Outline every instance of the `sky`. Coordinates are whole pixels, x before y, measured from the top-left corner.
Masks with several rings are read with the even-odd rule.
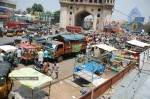
[[[150,5],[150,0],[115,0],[115,6],[114,8],[127,15],[128,15],[131,10],[135,7],[137,7],[141,13],[144,18],[145,16],[145,22],[148,22],[149,20],[150,12],[149,8],[150,9],[149,3]],[[55,12],[56,11],[60,9],[60,7],[59,0],[10,0],[8,1],[13,1],[17,3],[17,9],[26,10],[27,7],[33,7],[31,6],[35,3],[42,4],[42,7],[43,5],[45,11]],[[116,11],[115,10],[112,14],[112,16],[111,20],[116,20],[114,21],[121,20],[126,20],[127,22],[127,16],[121,14]]]

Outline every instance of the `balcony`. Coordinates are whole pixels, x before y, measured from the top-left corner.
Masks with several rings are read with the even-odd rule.
[[[85,5],[112,5],[113,7],[115,0],[60,0],[60,3],[63,4],[72,4]]]

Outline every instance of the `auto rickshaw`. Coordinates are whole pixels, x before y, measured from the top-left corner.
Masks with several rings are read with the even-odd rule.
[[[14,29],[10,29],[8,30],[6,35],[8,36],[6,37],[13,37],[15,34],[15,30]]]
[[[37,28],[28,28],[27,30],[30,34],[34,34],[35,30],[37,32],[41,31]]]
[[[8,63],[4,62],[0,62],[0,98],[3,99],[7,98],[10,91],[13,83],[11,79],[8,77],[10,72],[11,72],[11,65]]]
[[[17,29],[16,32],[16,36],[22,36],[23,35],[23,31],[26,31],[23,29]]]

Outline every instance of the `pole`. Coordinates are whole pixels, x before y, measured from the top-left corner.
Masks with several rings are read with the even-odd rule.
[[[49,83],[49,99],[50,97],[50,93],[51,81]]]
[[[33,90],[32,88],[32,99],[34,99]]]

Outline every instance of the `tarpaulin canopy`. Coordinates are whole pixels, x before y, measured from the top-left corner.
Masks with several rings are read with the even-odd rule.
[[[69,41],[80,40],[84,40],[85,38],[86,37],[80,34],[71,34],[73,35],[65,34],[60,34],[62,35],[58,35],[61,36],[64,40],[65,41]]]
[[[0,46],[0,49],[6,51],[4,52],[8,52],[15,51],[17,48],[13,46],[9,45],[2,45],[4,46]]]
[[[109,52],[117,50],[116,48],[109,46],[105,44],[99,44],[97,45],[93,45],[93,47],[97,47],[104,50],[109,51]]]
[[[135,39],[133,40],[127,41],[128,44],[129,42],[129,44],[141,47],[150,46],[150,44],[145,43],[137,40]]]
[[[27,43],[22,43],[18,45],[20,46],[18,47],[21,47],[28,50],[36,49],[36,46],[31,45]]]
[[[31,68],[23,68],[19,70],[15,70],[10,73],[9,76],[10,77],[13,79],[15,79],[22,84],[29,87],[33,89],[45,83],[49,82],[53,80],[52,78],[41,73]]]

